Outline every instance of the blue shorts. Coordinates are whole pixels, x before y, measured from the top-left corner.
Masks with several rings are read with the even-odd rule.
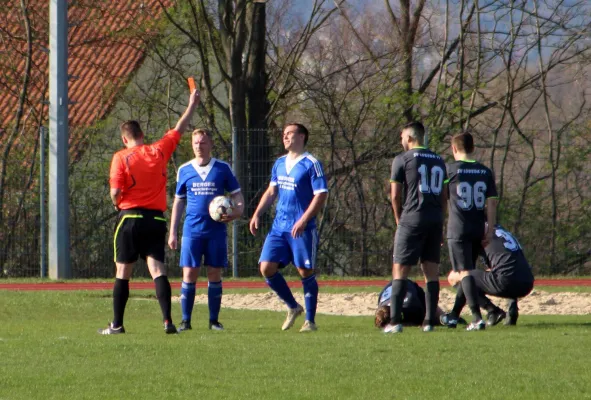
[[[264,243],[259,262],[272,262],[279,263],[281,267],[286,267],[289,263],[293,263],[297,268],[311,269],[315,268],[317,245],[318,247],[318,234],[316,229],[305,230],[301,237],[293,238],[290,232],[282,232],[272,231],[268,234]]]
[[[194,238],[186,237],[182,238],[180,262],[180,267],[189,267],[196,268],[201,266],[202,259],[205,266],[224,268],[228,266],[227,245],[227,236],[225,233],[222,235],[218,235],[211,237]]]

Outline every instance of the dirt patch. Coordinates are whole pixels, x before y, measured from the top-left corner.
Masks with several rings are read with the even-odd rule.
[[[570,292],[554,293],[534,290],[531,294],[519,302],[520,313],[526,315],[580,315],[591,314],[591,293],[574,293]],[[320,293],[318,303],[318,313],[324,314],[358,316],[373,315],[376,307],[378,291],[374,293],[352,293],[344,294]],[[285,311],[285,306],[273,292],[267,293],[237,294],[227,294],[223,296],[222,306],[226,308],[260,310]],[[455,293],[447,289],[441,289],[439,306],[446,310],[452,309]],[[492,301],[506,310],[506,300],[497,298],[491,297]],[[196,304],[207,304],[207,295],[197,295]],[[304,305],[303,293],[295,291],[294,295],[297,301]],[[174,296],[172,301],[179,302],[178,296]]]

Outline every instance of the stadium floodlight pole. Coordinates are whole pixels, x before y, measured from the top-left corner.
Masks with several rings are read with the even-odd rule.
[[[232,258],[233,266],[232,264],[233,277],[236,278],[238,277],[238,221],[234,220],[232,223]],[[237,161],[238,148],[237,131],[236,127],[232,127],[232,168],[235,174],[238,170],[238,159]],[[242,186],[243,182],[239,182]]]
[[[68,108],[69,104],[68,93],[68,19],[67,15],[68,7],[67,0],[50,0],[49,8],[50,26],[50,34],[49,43],[50,47],[49,64],[50,73],[49,80],[49,184],[49,278],[54,279],[64,279],[71,278],[69,231],[68,147]]]

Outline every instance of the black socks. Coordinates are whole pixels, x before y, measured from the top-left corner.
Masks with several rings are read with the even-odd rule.
[[[171,287],[167,276],[164,275],[154,279],[156,290],[156,295],[162,311],[163,320],[172,323],[171,310]]]
[[[407,283],[408,283],[406,279],[393,279],[392,282],[391,305],[390,312],[391,319],[391,323],[395,325],[401,323],[402,319],[402,308],[404,300],[407,290]]]
[[[426,306],[426,313],[425,315],[424,324],[433,325],[437,325],[438,322],[436,317],[439,297],[440,285],[438,279],[437,281],[426,282],[425,302]]]
[[[115,328],[123,326],[123,320],[125,308],[129,297],[129,280],[120,279],[116,278],[113,290],[113,305],[114,317],[112,323]]]
[[[469,307],[472,313],[473,321],[476,322],[482,319],[480,308],[478,302],[478,289],[475,282],[474,277],[468,275],[462,279],[461,284]]]

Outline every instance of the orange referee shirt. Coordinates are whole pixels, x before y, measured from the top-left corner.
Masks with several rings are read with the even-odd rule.
[[[167,164],[178,144],[181,136],[177,130],[169,130],[162,139],[150,145],[143,145],[122,150],[114,154],[111,165],[110,174],[110,187],[120,189],[122,196],[118,207],[123,210],[127,209],[138,208],[165,211],[167,207],[166,191],[167,173]]]

